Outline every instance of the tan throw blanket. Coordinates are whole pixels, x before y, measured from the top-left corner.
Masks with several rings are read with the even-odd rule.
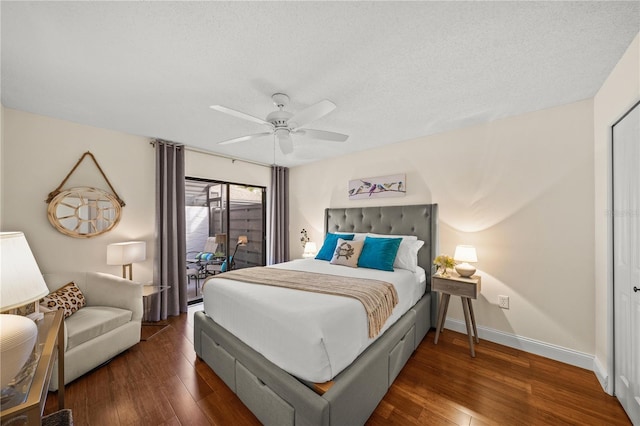
[[[264,267],[254,267],[230,271],[219,275],[222,278],[257,284],[274,286],[319,293],[329,294],[350,297],[359,300],[363,305],[367,314],[369,329],[369,338],[375,337],[379,333],[398,301],[397,291],[392,284],[382,281],[368,279],[347,277],[302,271],[298,271]]]

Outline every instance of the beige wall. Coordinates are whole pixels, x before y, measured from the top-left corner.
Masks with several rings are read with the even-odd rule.
[[[588,354],[594,353],[593,236],[593,105],[591,99],[580,102],[522,115],[468,128],[391,145],[385,147],[291,169],[291,231],[292,257],[299,256],[302,250],[298,241],[300,229],[307,228],[313,241],[321,242],[323,233],[323,209],[329,207],[431,203],[438,203],[440,211],[440,252],[452,255],[457,244],[473,244],[477,249],[479,260],[478,267],[483,278],[482,294],[476,304],[476,315],[480,326]],[[407,195],[402,198],[348,201],[347,184],[350,179],[406,173]],[[498,307],[498,295],[510,296],[511,310],[503,310]],[[459,303],[452,303],[449,316],[463,321]]]
[[[143,282],[151,281],[153,272],[155,217],[155,154],[148,138],[78,124],[10,109],[2,108],[2,144],[0,152],[0,231],[24,231],[42,272],[73,270],[98,271],[121,275],[120,267],[106,265],[106,248],[109,243],[132,240],[147,241],[147,261],[134,264],[134,279]],[[85,151],[92,152],[120,197],[126,202],[120,223],[111,232],[88,239],[78,239],[65,236],[53,228],[47,218],[46,196],[58,186]],[[191,176],[232,181],[269,187],[270,168],[239,161],[235,161],[197,152],[187,151],[185,162],[186,175]],[[64,187],[94,186],[108,191],[108,187],[90,160],[86,158]]]
[[[613,372],[613,334],[612,325],[613,311],[612,290],[611,231],[611,126],[640,99],[640,33],[635,39],[594,98],[594,105],[595,205],[595,297],[596,303],[595,308],[596,368],[599,372],[599,377],[608,391],[612,390],[612,380],[607,380]]]
[[[24,231],[42,272],[74,270],[101,271],[121,275],[120,267],[106,265],[106,248],[109,243],[131,240],[147,241],[147,260],[134,265],[134,279],[148,282],[152,277],[154,221],[154,151],[146,138],[77,124],[5,108],[2,147],[2,231]],[[85,151],[92,152],[118,194],[125,202],[120,223],[111,232],[88,239],[71,238],[60,233],[52,227],[47,218],[46,198],[62,181]],[[109,191],[108,186],[90,159],[86,158],[64,187],[91,186]]]
[[[238,160],[234,160],[197,151],[187,150],[185,160],[186,176],[231,182],[235,183],[260,186],[266,186],[268,191],[271,175],[269,166],[264,166]]]

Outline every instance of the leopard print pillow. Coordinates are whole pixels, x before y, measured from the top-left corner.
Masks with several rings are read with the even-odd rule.
[[[65,319],[87,304],[84,296],[80,290],[73,281],[53,292],[41,299],[39,303],[49,309],[54,310],[62,309],[64,317]]]

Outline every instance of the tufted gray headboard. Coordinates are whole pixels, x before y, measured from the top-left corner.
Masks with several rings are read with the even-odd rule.
[[[336,208],[325,208],[325,232],[367,232],[396,235],[415,235],[425,243],[418,253],[418,263],[427,273],[427,292],[431,287],[431,275],[433,262],[438,250],[438,204],[372,207]]]

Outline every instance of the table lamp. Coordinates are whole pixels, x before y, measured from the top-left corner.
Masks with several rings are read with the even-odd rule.
[[[107,248],[107,265],[122,265],[122,277],[126,279],[126,272],[129,271],[129,280],[132,280],[132,263],[144,261],[146,257],[146,243],[142,241],[133,241],[127,242],[109,244]]]
[[[47,295],[49,291],[25,237],[22,232],[0,232],[0,312],[8,311],[37,301]],[[0,359],[2,360],[0,368],[0,388],[4,389],[8,384],[18,373],[30,356],[37,339],[37,327],[33,320],[25,316],[9,314],[0,314]]]
[[[313,258],[316,256],[317,252],[317,248],[315,242],[306,242],[304,248],[304,250],[302,256],[304,258]]]
[[[454,255],[454,260],[461,263],[456,265],[455,268],[456,272],[461,276],[467,278],[471,277],[476,271],[476,268],[467,262],[478,262],[477,257],[476,250],[473,246],[467,245],[458,245],[455,250]]]

